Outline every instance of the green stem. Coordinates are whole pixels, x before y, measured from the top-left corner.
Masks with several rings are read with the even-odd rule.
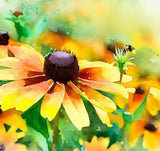
[[[123,72],[123,70],[120,70],[120,84],[122,82]]]
[[[53,146],[53,151],[57,150],[56,149],[57,139],[59,131],[58,128],[59,119],[60,115],[59,116],[60,112],[61,111],[59,111],[56,116],[54,122],[53,129],[54,133],[53,138],[53,144],[52,148]]]
[[[130,124],[128,123],[129,124],[125,124],[123,128],[123,137],[122,144],[121,151],[129,151],[129,142],[128,144],[129,136],[129,130]]]

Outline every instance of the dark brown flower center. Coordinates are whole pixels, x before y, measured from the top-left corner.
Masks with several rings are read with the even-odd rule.
[[[138,94],[144,94],[145,92],[145,90],[144,90],[142,85],[141,84],[138,88],[137,86],[135,93]]]
[[[0,143],[0,151],[5,151],[5,145],[2,143]]]
[[[44,70],[45,76],[46,74],[46,79],[52,79],[56,82],[57,81],[61,82],[65,84],[69,81],[71,80],[75,80],[79,74],[79,68],[77,59],[75,55],[72,55],[66,52],[62,51],[57,51],[45,57]]]
[[[0,45],[8,45],[8,43],[9,37],[8,32],[1,30],[0,31]]]
[[[151,120],[147,125],[146,124],[144,128],[149,131],[151,132],[155,132],[157,129],[155,126],[153,121]]]

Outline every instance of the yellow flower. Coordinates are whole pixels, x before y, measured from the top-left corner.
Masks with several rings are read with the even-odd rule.
[[[6,111],[2,111],[0,107],[0,125],[7,124],[7,125],[11,125],[24,131],[28,130],[27,129],[26,123],[25,122],[22,118],[21,116],[22,112],[20,111],[16,111],[15,109],[11,109]]]
[[[133,147],[138,139],[141,135],[145,135],[143,137],[143,145],[144,147],[149,149],[149,151],[159,151],[160,149],[160,144],[159,146],[160,138],[160,123],[157,121],[155,121],[154,117],[145,114],[142,119],[134,122],[131,126],[129,137],[129,142],[131,146],[132,147]]]
[[[79,95],[81,95],[91,102],[100,118],[106,124],[110,125],[110,121],[107,112],[111,112],[115,110],[116,106],[110,98],[104,96],[94,89],[97,89],[116,94],[121,95],[126,98],[128,98],[128,93],[126,89],[122,86],[114,82],[118,81],[120,79],[115,75],[119,74],[118,69],[109,64],[102,62],[89,62],[85,60],[82,60],[78,62],[76,56],[70,53],[61,51],[57,51],[51,54],[47,55],[44,60],[42,55],[31,47],[25,44],[18,46],[12,46],[8,45],[8,49],[13,57],[0,58],[0,66],[5,66],[9,68],[5,69],[0,69],[0,80],[14,80],[0,87],[0,100],[1,106],[4,111],[14,107],[18,110],[25,111],[39,100],[44,96],[41,106],[41,115],[48,118],[50,121],[54,118],[60,108],[61,104],[63,104],[65,110],[70,119],[75,126],[80,130],[82,127],[89,126],[89,117],[82,100]]]
[[[92,142],[84,142],[83,145],[85,151],[120,151],[120,145],[116,144],[113,144],[108,150],[107,148],[109,144],[109,138],[101,138],[103,137],[98,138],[95,136],[94,136],[91,141]],[[78,151],[76,148],[74,151]]]
[[[3,125],[0,124],[0,150],[3,151],[27,151],[26,147],[25,145],[16,143],[16,141],[20,138],[24,136],[24,132],[16,132],[16,129],[18,128],[12,127],[11,126],[7,132],[6,131]]]
[[[126,110],[132,114],[135,112],[135,111],[143,101],[147,93],[148,93],[148,95],[146,103],[146,108],[152,115],[156,115],[160,109],[160,101],[159,103],[160,97],[156,97],[160,94],[160,84],[159,80],[155,77],[149,77],[143,78],[138,76],[139,72],[139,70],[137,66],[129,66],[127,71],[126,69],[126,74],[132,76],[132,81],[127,82],[121,84],[127,88],[127,90],[128,90],[132,88],[136,89],[134,91],[129,93],[129,97],[127,101],[126,102],[123,98],[119,97],[116,98],[116,104],[121,108]]]

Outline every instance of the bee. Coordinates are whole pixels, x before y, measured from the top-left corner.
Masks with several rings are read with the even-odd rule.
[[[127,51],[135,53],[134,50],[136,49],[131,45],[124,45],[123,50],[122,48],[123,54],[126,54]]]
[[[135,48],[131,45],[126,45],[124,46],[125,48],[124,47],[125,51],[129,51],[132,52]]]
[[[108,45],[107,48],[108,50],[114,53],[115,53],[115,48],[118,48],[122,50],[122,51],[124,55],[127,51],[135,53],[133,52],[135,48],[131,45],[128,45],[121,42],[114,41]]]

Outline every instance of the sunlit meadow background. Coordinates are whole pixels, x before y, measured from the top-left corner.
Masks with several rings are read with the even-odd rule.
[[[101,59],[103,52],[105,51],[103,46],[98,43],[108,44],[115,40],[124,42],[124,43],[133,45],[136,49],[136,56],[139,56],[137,60],[135,60],[138,64],[143,74],[159,74],[159,66],[160,38],[160,19],[159,21],[160,12],[159,8],[160,4],[160,0],[113,0],[69,0],[38,0],[34,1],[30,0],[13,0],[0,0],[0,19],[1,21],[0,28],[9,31],[9,33],[12,37],[16,37],[16,31],[12,22],[7,21],[3,18],[9,10],[15,10],[15,8],[27,9],[30,15],[30,18],[27,26],[31,28],[45,15],[47,15],[47,20],[45,25],[43,29],[47,30],[51,30],[55,32],[59,32],[64,33],[68,35],[75,40],[79,41],[85,44],[90,44],[94,51],[98,56],[96,59]],[[40,33],[38,33],[33,38],[37,39]],[[94,58],[91,52],[91,56],[86,59]],[[81,50],[81,53],[85,54],[85,51]],[[154,68],[150,68],[153,66],[154,64]],[[145,49],[141,50],[145,47]]]
[[[41,32],[49,30],[67,35],[74,40],[91,47],[90,54],[84,48],[80,52],[81,56],[79,57],[88,60],[100,60],[107,61],[104,56],[107,46],[114,41],[118,41],[122,42],[126,44],[130,44],[134,46],[136,51],[135,58],[134,62],[137,64],[140,69],[142,75],[160,76],[160,8],[160,0],[33,0],[0,0],[0,29],[8,31],[11,36],[15,39],[17,38],[17,34],[13,23],[4,19],[9,10],[15,10],[16,8],[27,9],[30,15],[27,23],[26,24],[27,26],[33,33],[32,37],[30,37],[30,40],[26,40],[26,43],[33,44],[40,36]],[[32,29],[42,20],[40,19],[46,16],[46,21],[42,29],[40,29],[40,32],[35,32],[35,29]],[[37,47],[41,52],[41,48]],[[86,52],[89,55],[85,55]]]

